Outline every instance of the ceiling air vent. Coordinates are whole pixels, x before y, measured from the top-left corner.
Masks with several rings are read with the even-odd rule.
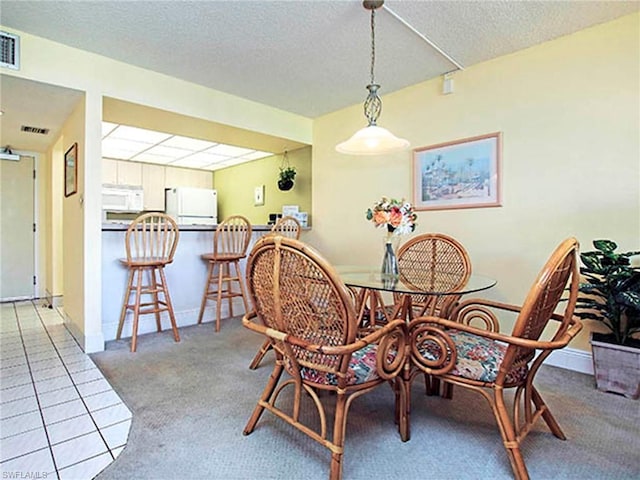
[[[49,129],[37,127],[27,126],[24,125],[20,127],[22,132],[39,134],[46,135],[49,133]]]
[[[1,51],[0,66],[9,68],[19,70],[20,66],[20,40],[19,36],[2,31],[0,31],[0,45]]]

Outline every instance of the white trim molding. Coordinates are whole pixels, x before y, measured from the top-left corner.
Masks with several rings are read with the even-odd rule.
[[[544,364],[578,372],[593,375],[594,373],[592,357],[591,353],[586,351],[570,348],[563,348],[565,349],[556,350],[545,360]]]

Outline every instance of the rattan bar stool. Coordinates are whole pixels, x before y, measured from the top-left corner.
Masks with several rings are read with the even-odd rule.
[[[249,311],[246,291],[242,277],[239,263],[246,255],[252,232],[252,227],[248,219],[238,214],[227,218],[219,224],[214,234],[213,252],[201,255],[202,259],[208,262],[207,282],[205,287],[198,319],[198,323],[202,322],[204,312],[208,301],[214,301],[216,305],[216,333],[220,330],[221,311],[222,301],[227,298],[228,303],[229,317],[233,317],[233,297],[241,297],[243,301],[245,312]],[[238,290],[233,289],[233,282],[237,282]]]
[[[127,267],[129,272],[128,281],[120,317],[116,338],[120,340],[127,311],[132,310],[133,316],[131,351],[136,352],[139,315],[155,314],[157,332],[161,332],[161,312],[167,311],[171,324],[175,341],[180,342],[178,330],[164,272],[164,267],[172,262],[179,238],[179,230],[174,220],[168,215],[161,213],[148,213],[137,217],[131,224],[127,230],[125,238],[126,250],[126,258],[120,259],[121,263]]]

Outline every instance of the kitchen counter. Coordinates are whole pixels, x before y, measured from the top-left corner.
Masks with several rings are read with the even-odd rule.
[[[126,231],[130,223],[129,221],[110,221],[102,223],[102,231]],[[178,227],[180,232],[187,231],[215,231],[217,224],[211,225],[195,225],[191,224],[189,225],[178,225]],[[267,232],[271,230],[272,226],[270,225],[252,225],[252,231],[257,232]]]
[[[207,262],[201,259],[201,254],[210,253],[213,247],[214,232],[217,225],[180,225],[180,235],[173,262],[166,267],[165,272],[178,327],[196,324],[203,293],[207,279]],[[126,257],[125,236],[129,223],[121,223],[108,222],[102,224],[102,329],[105,341],[115,340],[116,334],[127,282],[128,271],[119,260]],[[140,319],[138,334],[156,332],[154,315],[143,315]],[[271,230],[271,225],[254,225],[247,255],[257,240]],[[215,302],[209,302],[202,322],[214,322],[215,312]],[[233,301],[233,311],[235,315],[244,314],[244,309],[241,298],[235,297]],[[128,312],[123,331],[123,337],[131,337],[132,315]],[[171,327],[166,313],[162,313],[162,326],[163,330]],[[222,303],[222,317],[226,318],[228,310],[228,301]],[[245,272],[246,258],[240,261],[241,271]],[[206,328],[214,328],[212,324]]]

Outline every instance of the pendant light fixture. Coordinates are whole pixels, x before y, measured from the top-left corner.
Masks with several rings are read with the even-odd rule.
[[[398,138],[389,131],[377,125],[377,121],[382,109],[382,102],[378,94],[379,85],[375,83],[374,73],[375,59],[375,11],[383,5],[384,0],[364,0],[363,4],[364,8],[371,11],[371,55],[370,84],[366,87],[369,92],[364,103],[364,113],[369,125],[357,131],[352,137],[336,146],[336,150],[340,153],[355,155],[377,155],[391,153],[407,149],[410,145],[407,140]]]

